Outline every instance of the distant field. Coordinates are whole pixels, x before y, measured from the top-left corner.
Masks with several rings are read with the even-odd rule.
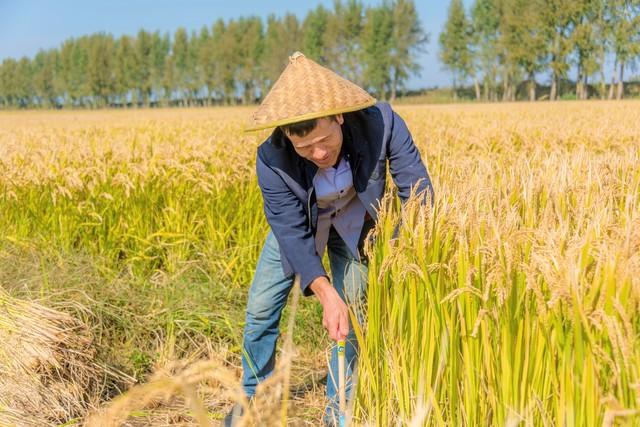
[[[436,194],[434,210],[410,204],[402,211],[388,202],[371,251],[368,325],[358,332],[363,347],[353,422],[359,425],[640,425],[640,315],[640,102],[585,102],[399,106],[429,169]],[[242,125],[252,110],[244,108],[76,112],[1,112],[0,122],[0,285],[13,297],[39,301],[86,322],[94,337],[97,358],[143,382],[176,360],[213,358],[239,380],[239,360],[246,293],[267,228],[254,172],[256,147],[269,133],[242,134]],[[298,352],[293,361],[291,425],[316,425],[323,407],[325,356],[331,343],[321,327],[321,307],[311,298],[303,298],[297,311],[294,339]],[[168,425],[168,413],[182,413],[173,424],[196,424],[194,414],[175,407],[149,406],[133,410],[129,425]],[[233,396],[232,385],[218,381],[215,392],[198,389],[211,419],[221,419]],[[404,217],[399,240],[388,243],[399,215]],[[112,388],[102,394],[103,401],[115,395]]]

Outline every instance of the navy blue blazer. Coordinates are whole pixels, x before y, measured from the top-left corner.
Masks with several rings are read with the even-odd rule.
[[[258,181],[263,197],[266,218],[279,244],[284,275],[300,274],[302,289],[305,295],[311,295],[310,283],[316,278],[327,274],[317,253],[314,239],[317,222],[317,205],[312,182],[318,166],[299,156],[284,133],[277,128],[270,137],[258,147],[256,165]],[[344,113],[343,134],[343,151],[347,156],[352,171],[353,181],[357,196],[364,205],[372,220],[368,221],[367,232],[377,220],[377,209],[385,191],[387,162],[402,203],[409,197],[413,188],[425,201],[429,195],[433,201],[433,190],[428,173],[405,122],[387,103],[379,102],[374,106],[351,113]]]

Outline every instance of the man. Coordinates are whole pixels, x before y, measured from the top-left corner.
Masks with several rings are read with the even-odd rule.
[[[379,103],[361,88],[296,52],[283,72],[254,115],[251,130],[275,127],[274,133],[258,148],[256,168],[267,221],[271,228],[260,256],[248,298],[242,360],[243,368],[243,388],[249,397],[254,396],[257,384],[269,376],[274,368],[280,317],[296,275],[300,276],[300,285],[304,295],[316,295],[323,307],[323,324],[332,340],[346,339],[347,378],[357,361],[357,343],[350,324],[347,303],[354,307],[360,322],[363,314],[357,308],[363,305],[367,278],[367,261],[363,253],[363,242],[377,220],[377,207],[384,194],[387,163],[401,200],[405,201],[413,191],[425,199],[433,195],[429,176],[405,123],[386,103]],[[337,418],[337,351],[334,347],[327,383],[328,404],[324,419],[326,425],[334,425]],[[242,414],[237,405],[225,419],[225,425],[232,427]],[[322,264],[324,250],[328,251],[332,276],[331,281]],[[347,380],[347,396],[351,394],[352,384]]]

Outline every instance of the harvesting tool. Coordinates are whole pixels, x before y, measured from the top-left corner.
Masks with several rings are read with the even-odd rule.
[[[338,367],[339,399],[339,427],[345,427],[346,423],[345,419],[346,409],[346,393],[345,374],[346,376],[345,367],[345,339],[341,340],[338,340],[337,344],[338,358]]]

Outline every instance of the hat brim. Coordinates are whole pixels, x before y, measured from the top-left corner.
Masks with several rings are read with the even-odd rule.
[[[377,101],[376,99],[372,99],[372,100],[356,105],[317,112],[308,113],[306,114],[293,117],[290,117],[272,122],[255,126],[244,127],[244,132],[249,132],[273,128],[278,126],[287,125],[308,120],[334,115],[356,111],[375,105]]]

